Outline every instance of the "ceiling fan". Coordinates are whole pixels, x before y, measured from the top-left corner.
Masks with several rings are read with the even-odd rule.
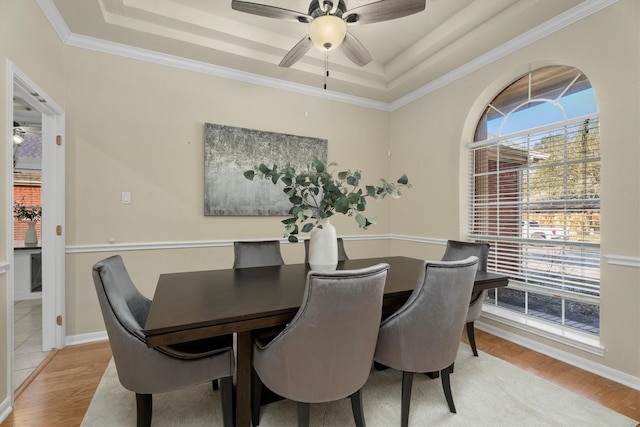
[[[37,125],[20,125],[20,123],[13,121],[13,140],[14,144],[21,144],[24,140],[25,136],[30,135],[36,136],[40,136],[42,132],[41,130],[41,126]]]
[[[348,59],[362,67],[369,63],[373,59],[363,44],[347,31],[347,25],[375,23],[395,19],[424,11],[426,0],[380,0],[348,10],[346,6],[345,0],[311,0],[307,14],[299,12],[268,5],[236,0],[232,0],[232,9],[261,16],[292,21],[309,24],[308,34],[293,47],[280,62],[279,67],[290,67],[306,54],[313,45],[324,51],[340,48]]]

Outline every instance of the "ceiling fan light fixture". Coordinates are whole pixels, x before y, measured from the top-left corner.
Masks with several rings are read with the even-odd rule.
[[[16,144],[21,144],[23,141],[24,143],[24,138],[20,133],[15,130],[14,129],[13,136],[13,142]]]
[[[313,44],[318,48],[325,51],[333,50],[340,46],[346,36],[347,28],[346,22],[339,17],[334,15],[322,15],[312,20],[309,25],[308,32],[310,38]]]

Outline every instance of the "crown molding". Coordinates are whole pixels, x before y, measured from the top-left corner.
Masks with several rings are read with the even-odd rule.
[[[193,60],[149,50],[75,34],[71,34],[68,38],[66,44],[70,46],[77,47],[157,64],[218,77],[292,92],[336,101],[360,106],[373,109],[388,111],[389,107],[387,103],[360,97],[353,96],[274,78]],[[42,1],[52,1],[50,0],[38,0]]]
[[[39,6],[54,29],[63,43],[66,44],[69,38],[72,34],[65,21],[52,0],[36,0]]]
[[[586,1],[536,27],[493,49],[414,91],[390,103],[389,110],[393,111],[421,98],[428,94],[448,85],[463,77],[488,65],[537,41],[617,2],[619,0],[586,0]]]
[[[501,45],[412,92],[392,102],[388,103],[326,90],[220,66],[111,42],[71,33],[52,0],[36,0],[38,4],[64,44],[72,46],[120,56],[243,82],[292,92],[383,111],[392,112],[437,90],[469,74],[545,37],[617,2],[619,0],[588,0],[507,42]]]

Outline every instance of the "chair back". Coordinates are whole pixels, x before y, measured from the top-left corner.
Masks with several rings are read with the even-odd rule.
[[[118,254],[96,263],[93,268],[93,277],[100,302],[105,322],[109,319],[115,320],[130,333],[142,341],[146,342],[143,330],[144,325],[150,309],[151,301],[142,295],[134,285],[127,271],[122,259]]]
[[[151,425],[152,394],[170,392],[193,385],[221,378],[224,426],[232,425],[232,383],[231,379],[234,369],[234,357],[230,339],[217,348],[209,347],[206,352],[197,354],[189,353],[190,349],[206,344],[204,340],[188,343],[189,349],[174,349],[170,347],[157,348],[148,348],[143,328],[152,303],[138,291],[131,279],[120,256],[116,255],[100,261],[93,266],[92,275],[108,336],[119,381],[124,388],[136,393],[137,413],[138,425]]]
[[[393,368],[411,372],[436,372],[448,367],[455,361],[466,316],[477,269],[478,257],[470,257],[461,261],[425,261],[416,287],[407,301],[400,309],[382,322],[375,357],[376,361]]]
[[[280,242],[276,240],[270,241],[256,241],[234,242],[234,261],[233,268],[240,268],[259,267],[284,265],[284,261],[281,255]]]
[[[448,240],[445,252],[442,258],[443,261],[454,261],[466,259],[470,256],[475,256],[479,259],[478,266],[478,271],[487,271],[488,258],[490,247],[489,243],[464,242],[462,241]]]
[[[119,255],[115,255],[98,262],[93,267],[92,274],[115,363],[120,381],[124,387],[133,390],[139,383],[133,378],[140,377],[139,366],[140,352],[137,348],[136,342],[146,349],[146,338],[143,330],[150,307],[151,301],[142,295],[134,285],[126,269],[122,259]]]
[[[349,260],[349,258],[345,251],[343,238],[337,238],[338,260],[338,262],[343,261]],[[309,239],[304,240],[305,256],[305,260],[304,262],[308,264],[309,260]]]
[[[349,396],[359,390],[365,383],[370,373],[380,322],[384,287],[389,266],[385,264],[379,264],[368,268],[327,272],[312,271],[308,273],[302,304],[294,318],[284,330],[263,348],[256,346],[254,350],[254,367],[265,385],[279,395],[299,402],[314,403],[338,400]]]

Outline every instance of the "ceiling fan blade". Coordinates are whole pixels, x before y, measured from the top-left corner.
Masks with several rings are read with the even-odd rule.
[[[309,23],[313,18],[303,13],[277,7],[249,2],[244,1],[232,0],[232,9],[243,12],[266,17],[286,20],[305,23]]]
[[[372,59],[371,55],[362,43],[347,31],[345,38],[340,47],[345,55],[349,59],[357,65],[362,67],[368,64]]]
[[[376,2],[367,4],[348,11],[342,18],[350,24],[363,24],[380,22],[394,19],[414,14],[423,11],[426,6],[426,0],[381,0]]]
[[[306,54],[312,46],[312,42],[308,36],[306,36],[296,44],[285,56],[282,60],[279,65],[281,67],[290,67]]]
[[[14,130],[24,133],[41,133],[41,129],[40,127],[30,126],[21,126],[17,127],[14,127]]]

